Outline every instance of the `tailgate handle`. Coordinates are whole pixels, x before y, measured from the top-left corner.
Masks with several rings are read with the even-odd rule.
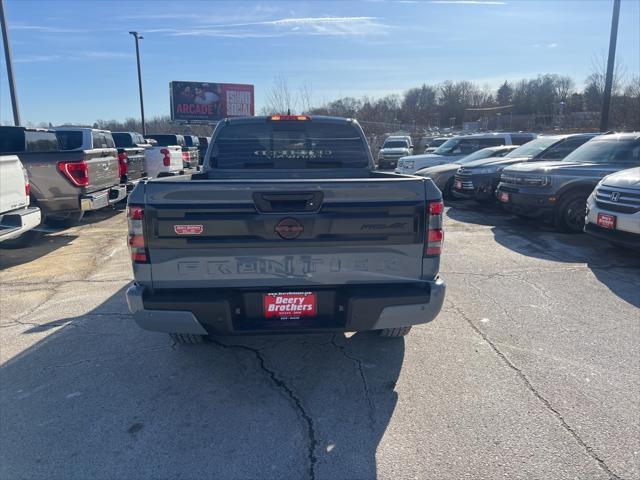
[[[254,204],[259,212],[279,213],[288,212],[315,212],[319,210],[322,204],[323,196],[323,192],[293,192],[289,193],[253,193]]]

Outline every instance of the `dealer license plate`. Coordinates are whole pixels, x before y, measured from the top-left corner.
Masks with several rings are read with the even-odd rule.
[[[499,196],[499,200],[504,203],[508,203],[510,199],[509,193],[505,192],[500,192]]]
[[[616,225],[616,216],[602,213],[598,213],[597,218],[597,225],[604,228],[609,229],[615,229]]]
[[[316,293],[308,292],[288,292],[286,293],[268,293],[263,296],[264,317],[269,319],[288,320],[297,320],[306,317],[312,317],[317,315],[317,298]]]

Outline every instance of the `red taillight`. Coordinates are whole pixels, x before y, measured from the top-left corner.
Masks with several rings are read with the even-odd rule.
[[[427,232],[425,246],[425,256],[437,256],[441,255],[444,238],[443,219],[444,205],[442,201],[428,203],[428,213],[426,217],[426,224]]]
[[[119,176],[122,177],[128,174],[128,159],[127,154],[124,152],[118,154],[118,160]]]
[[[188,161],[189,161],[190,157],[189,152],[182,152],[182,156],[183,160]]]
[[[22,168],[25,185],[25,196],[28,198],[30,195],[30,184],[27,171],[23,166]]]
[[[72,184],[79,187],[89,186],[88,164],[84,161],[79,162],[59,162],[58,167],[61,173],[67,177]]]
[[[444,210],[444,206],[443,202],[430,202],[429,205],[429,214],[432,215],[440,215],[442,214]]]
[[[169,167],[171,162],[170,155],[170,151],[167,149],[161,149],[160,151],[163,156],[163,165],[168,167],[168,165]]]
[[[129,231],[128,240],[128,244],[132,261],[135,263],[148,263],[148,255],[147,253],[143,222],[144,216],[144,210],[143,206],[137,205],[129,205],[127,208],[127,215]]]

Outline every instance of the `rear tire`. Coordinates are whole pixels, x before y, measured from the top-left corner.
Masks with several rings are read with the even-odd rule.
[[[48,225],[53,227],[66,228],[71,227],[77,225],[84,216],[84,212],[80,210],[72,211],[57,215],[46,215],[44,222]]]
[[[410,331],[412,327],[410,326],[406,326],[404,327],[390,328],[379,330],[379,335],[383,337],[402,337],[407,335]]]
[[[201,335],[189,334],[179,334],[173,333],[169,334],[171,338],[175,343],[185,345],[192,345],[202,343],[205,337]]]
[[[589,193],[584,192],[568,193],[564,198],[561,198],[555,214],[555,223],[556,227],[563,231],[570,233],[582,233],[583,231],[586,214],[586,206]]]

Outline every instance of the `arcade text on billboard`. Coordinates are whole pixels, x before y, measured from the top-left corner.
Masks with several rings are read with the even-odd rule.
[[[242,117],[254,115],[254,85],[238,84],[178,81],[174,81],[170,83],[171,107],[171,118],[175,121],[214,122],[229,117]]]

